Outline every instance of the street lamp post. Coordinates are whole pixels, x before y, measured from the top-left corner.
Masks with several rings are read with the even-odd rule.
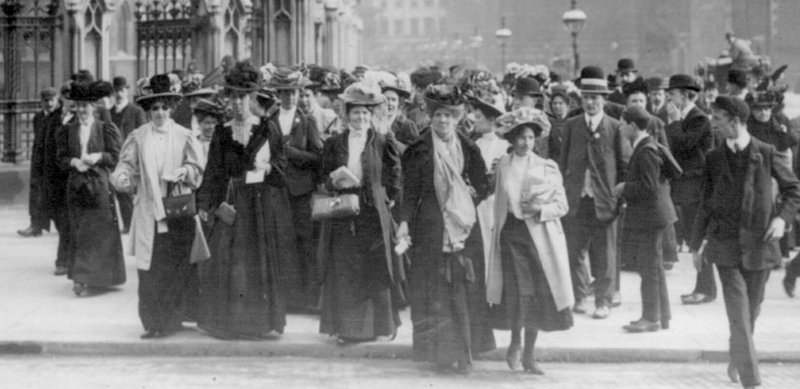
[[[501,61],[502,59],[501,68],[501,72],[505,69],[506,63],[506,48],[509,41],[512,35],[512,31],[505,26],[505,16],[501,20],[501,28],[497,30],[495,34],[498,44],[501,49]]]
[[[572,0],[571,5],[571,9],[563,14],[562,20],[566,29],[571,33],[574,62],[574,73],[576,76],[580,68],[580,63],[577,42],[578,35],[584,27],[586,19],[586,14],[581,10],[576,8],[576,0]]]

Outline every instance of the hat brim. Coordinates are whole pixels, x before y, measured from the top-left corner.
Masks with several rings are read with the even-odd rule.
[[[183,95],[185,97],[197,97],[212,96],[218,93],[217,92],[217,91],[211,88],[204,88],[189,92]]]
[[[701,90],[702,89],[698,86],[690,85],[676,85],[672,86],[668,86],[664,88],[666,92],[667,91],[675,89],[684,89],[691,90],[696,92],[700,92]]]
[[[382,86],[381,89],[382,93],[388,91],[393,91],[397,93],[401,98],[406,99],[410,98],[411,94],[410,91],[399,88],[392,86]]]
[[[506,131],[499,131],[499,134],[505,139],[510,142],[513,142],[514,138],[516,138],[518,132],[523,128],[531,128],[534,132],[535,137],[540,137],[544,131],[544,129],[539,123],[535,122],[522,122],[524,123],[519,123],[511,127]]]
[[[469,103],[476,109],[480,110],[484,115],[491,118],[495,118],[500,116],[504,113],[500,109],[477,98],[473,97],[469,99]]]
[[[227,90],[245,92],[254,92],[259,89],[258,88],[257,86],[249,87],[244,87],[236,85],[232,85],[227,83],[222,83],[221,87]]]
[[[135,102],[139,105],[146,104],[154,100],[159,99],[169,99],[180,100],[182,96],[181,94],[169,92],[167,93],[160,93],[147,95],[137,98]]]
[[[424,97],[424,99],[428,113],[432,116],[436,111],[440,109],[444,109],[452,111],[455,115],[459,117],[463,116],[464,110],[464,104],[454,105],[445,104],[427,97]]]
[[[579,89],[582,95],[588,95],[592,94],[603,95],[608,95],[612,93],[612,91],[607,89],[586,89],[580,88],[582,89]]]

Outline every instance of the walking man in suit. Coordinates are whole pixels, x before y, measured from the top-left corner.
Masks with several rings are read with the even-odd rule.
[[[123,142],[126,140],[129,134],[146,123],[147,119],[145,111],[140,107],[130,102],[129,97],[130,89],[126,79],[123,77],[115,77],[112,82],[114,90],[113,98],[114,96],[115,105],[111,108],[110,113],[112,122],[117,126],[121,133]],[[116,194],[119,204],[124,226],[123,234],[129,232],[132,217],[133,207],[133,194],[118,192]]]
[[[752,388],[760,384],[757,356],[753,341],[754,324],[759,312],[770,270],[781,258],[778,241],[784,234],[786,226],[791,223],[800,204],[800,183],[787,166],[779,161],[779,157],[774,147],[751,137],[747,130],[746,122],[750,113],[747,104],[737,97],[718,96],[713,111],[715,127],[720,129],[726,139],[722,145],[709,152],[702,176],[702,194],[690,246],[697,269],[716,264],[719,272],[731,334],[729,350],[731,361],[727,371],[733,383],[740,379],[744,388]],[[776,180],[782,203],[776,204],[774,200],[772,179]]]
[[[669,120],[667,127],[667,138],[673,154],[683,171],[683,175],[671,181],[672,197],[673,202],[679,209],[679,222],[676,228],[677,242],[689,241],[692,231],[692,224],[698,208],[701,193],[702,173],[706,159],[706,153],[711,146],[712,137],[710,119],[695,105],[701,88],[692,75],[678,74],[670,77],[667,92],[670,100],[668,104]],[[714,301],[716,297],[716,285],[713,268],[709,266],[703,268],[698,274],[693,292],[682,296],[682,303],[687,304],[700,304]]]
[[[669,328],[670,312],[663,258],[666,230],[678,219],[670,197],[670,188],[666,177],[663,173],[665,161],[656,140],[648,132],[651,121],[658,118],[652,117],[643,106],[631,106],[623,114],[622,126],[625,137],[632,143],[633,151],[629,164],[625,182],[617,185],[614,191],[623,197],[627,205],[620,249],[623,257],[635,264],[641,277],[642,318],[622,327],[629,332],[651,332]]]
[[[570,210],[564,221],[576,304],[573,309],[576,313],[587,313],[586,300],[589,286],[585,281],[582,250],[588,250],[591,272],[595,279],[593,286],[595,298],[594,318],[603,319],[609,316],[617,269],[616,252],[616,239],[617,197],[613,192],[614,186],[623,180],[630,151],[630,145],[620,133],[619,122],[604,113],[605,97],[609,92],[602,68],[591,66],[581,70],[580,87],[583,98],[582,102],[584,114],[570,118],[565,125],[559,165],[564,177],[564,184]]]

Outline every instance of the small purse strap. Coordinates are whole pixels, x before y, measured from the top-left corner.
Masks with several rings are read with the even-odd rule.
[[[229,205],[233,205],[231,201],[231,196],[233,185],[233,178],[229,179],[227,187],[226,194],[225,202],[229,204]]]

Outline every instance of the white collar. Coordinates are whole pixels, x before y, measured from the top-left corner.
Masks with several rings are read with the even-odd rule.
[[[354,138],[359,139],[366,138],[366,135],[368,131],[368,129],[359,131],[354,129],[351,125],[349,128],[349,138]]]
[[[749,145],[751,141],[751,137],[749,133],[745,131],[739,137],[732,139],[726,139],[726,144],[730,150],[736,152],[738,147],[739,151],[743,150]]]
[[[648,137],[650,135],[645,132],[643,136],[640,137],[633,141],[632,148],[635,149],[639,143]]]
[[[591,123],[591,128],[589,129],[593,132],[596,130],[602,120],[604,116],[604,111],[600,109],[600,112],[592,116],[587,113],[584,114],[586,120]]]
[[[681,120],[685,119],[689,112],[695,107],[695,103],[694,102],[690,102],[681,110],[680,115],[681,113]]]
[[[122,104],[116,104],[115,107],[117,112],[121,112],[129,103],[129,101],[128,100],[124,100]]]
[[[281,115],[286,115],[290,114],[294,115],[297,110],[297,106],[295,106],[290,109],[285,109],[281,106],[279,109]]]

